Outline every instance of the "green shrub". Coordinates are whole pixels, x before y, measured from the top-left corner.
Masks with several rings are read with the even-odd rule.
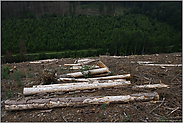
[[[106,103],[103,103],[101,106],[102,109],[105,109],[106,107]]]
[[[125,118],[125,122],[129,122],[130,120],[130,116],[128,114]]]
[[[101,118],[101,115],[97,116],[100,118]]]

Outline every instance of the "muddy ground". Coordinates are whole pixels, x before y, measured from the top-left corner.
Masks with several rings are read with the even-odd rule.
[[[22,93],[24,86],[31,86],[36,84],[40,84],[41,71],[46,68],[51,69],[57,70],[57,74],[74,72],[77,70],[60,70],[60,65],[62,66],[66,63],[74,63],[75,59],[69,58],[59,59],[58,63],[54,62],[50,63],[33,64],[29,64],[29,62],[7,64],[3,64],[0,66],[8,66],[12,68],[16,65],[17,71],[24,71],[21,73],[26,75],[26,78],[21,78],[22,85],[18,86],[17,81],[13,76],[14,73],[10,73],[10,79],[6,80],[5,79],[1,80],[1,121],[4,122],[64,122],[72,122],[123,122],[127,121],[136,122],[158,122],[162,121],[173,122],[182,122],[182,67],[164,67],[166,68],[147,66],[139,65],[137,61],[152,61],[156,63],[163,64],[182,64],[182,53],[170,53],[172,54],[134,55],[129,58],[120,58],[122,59],[112,58],[92,57],[92,58],[100,60],[112,71],[113,71],[113,75],[131,74],[130,80],[132,84],[125,88],[110,88],[100,89],[94,92],[90,93],[82,93],[70,94],[66,93],[58,94],[51,93],[51,94],[42,95],[41,98],[56,97],[76,97],[74,98],[85,96],[89,97],[98,96],[111,96],[124,95],[143,92],[157,92],[160,97],[159,102],[154,103],[149,101],[145,102],[132,102],[120,104],[112,104],[106,105],[105,109],[100,106],[102,105],[90,105],[82,107],[73,107],[53,108],[52,110],[48,110],[48,112],[43,112],[46,110],[35,110],[9,111],[5,111],[4,106],[4,101],[8,99],[17,99],[23,97]],[[140,85],[149,84],[154,84],[163,83],[171,86],[169,88],[134,90],[133,91],[131,87],[134,85]],[[97,61],[90,64],[96,65]],[[40,96],[35,96],[35,98],[40,98]],[[133,64],[131,61],[135,61]],[[163,97],[165,99],[163,102]]]

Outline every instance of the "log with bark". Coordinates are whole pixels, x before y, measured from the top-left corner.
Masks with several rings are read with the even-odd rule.
[[[49,92],[47,93],[56,92],[72,91],[79,90],[92,89],[103,88],[107,88],[119,86],[123,86],[131,84],[131,82],[129,81],[125,81],[121,82],[117,82],[103,83],[97,83],[91,84],[93,83],[89,84],[90,83],[78,84],[76,82],[75,86],[74,84],[66,85],[62,86],[64,85],[60,84],[60,87],[58,83],[57,86],[54,86],[54,83],[51,87],[49,84],[46,88],[46,86],[42,87],[40,87],[26,88],[23,89],[23,94],[26,95],[30,95],[39,93],[44,92]]]
[[[166,67],[182,67],[182,64],[139,64],[142,65],[149,66],[153,66]]]
[[[93,75],[97,74],[106,73],[108,72],[108,69],[106,68],[99,68],[101,69],[96,69],[84,71],[82,72],[84,73],[80,72],[71,73],[60,75],[60,78],[68,78],[79,77],[83,77],[85,73],[86,74]]]
[[[92,78],[82,79],[68,78],[60,78],[56,81],[71,81],[84,82],[95,80],[103,80],[116,79],[126,79],[131,77],[131,75],[130,74],[126,74],[124,75],[120,75],[110,76],[102,77]]]
[[[23,100],[16,101],[14,100],[6,100],[5,103],[5,110],[17,110],[34,109],[47,109],[57,107],[61,107],[72,106],[81,105],[96,104],[100,104],[107,103],[105,104],[116,103],[125,103],[131,101],[144,101],[155,100],[159,100],[159,94],[156,92],[152,93],[145,93],[133,94],[121,96],[107,96],[101,97],[103,96],[91,97],[80,97],[62,98],[57,98],[41,99]]]

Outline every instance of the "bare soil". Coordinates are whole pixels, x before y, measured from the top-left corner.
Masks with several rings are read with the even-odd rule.
[[[36,84],[40,84],[41,71],[46,68],[47,69],[51,69],[58,70],[57,73],[58,75],[64,72],[64,71],[60,71],[60,65],[62,66],[66,63],[74,63],[75,59],[69,58],[59,59],[58,63],[54,62],[50,63],[33,64],[29,64],[29,62],[6,64],[2,64],[1,66],[8,66],[12,68],[15,66],[17,67],[17,71],[23,71],[24,74],[26,74],[26,78],[21,78],[22,86],[18,86],[17,80],[13,79],[12,77],[14,73],[10,73],[10,79],[6,80],[1,80],[1,121],[4,122],[66,122],[64,121],[71,122],[122,122],[126,121],[137,122],[145,122],[143,121],[152,122],[164,121],[171,122],[182,122],[182,67],[167,67],[163,68],[159,67],[145,66],[138,64],[137,61],[152,61],[159,64],[182,64],[182,53],[170,53],[172,54],[134,55],[129,58],[120,58],[122,59],[112,58],[92,57],[92,58],[101,60],[115,75],[127,74],[131,74],[130,80],[132,84],[126,88],[112,88],[98,89],[97,91],[90,93],[80,93],[72,94],[64,93],[59,95],[53,93],[40,96],[36,95],[35,98],[39,98],[58,97],[62,98],[67,97],[76,97],[74,98],[85,96],[89,97],[98,96],[111,96],[124,95],[143,92],[157,92],[160,97],[159,102],[153,103],[152,101],[142,102],[133,102],[117,104],[112,104],[106,105],[105,109],[102,108],[101,105],[90,105],[82,107],[72,107],[54,108],[49,111],[35,109],[31,110],[11,111],[5,111],[4,105],[4,101],[8,99],[16,99],[23,97],[22,92],[24,87],[31,86]],[[158,84],[163,83],[169,85],[171,88],[150,89],[136,90],[132,90],[131,87],[135,85],[154,84]],[[65,74],[66,73],[74,72],[77,70],[65,70]],[[6,92],[10,90],[12,91],[11,98]],[[90,64],[96,65],[96,61]],[[131,61],[135,61],[135,63],[131,63]],[[163,97],[165,99],[163,102]],[[32,74],[32,77],[29,75]]]

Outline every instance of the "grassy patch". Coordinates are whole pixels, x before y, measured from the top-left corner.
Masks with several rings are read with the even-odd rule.
[[[8,99],[12,97],[13,93],[14,92],[10,90],[6,90],[6,94],[8,98]]]
[[[8,67],[2,67],[1,72],[1,80],[4,79],[9,79],[9,77],[10,77],[8,73],[10,68]]]
[[[19,79],[27,77],[26,76],[24,71],[14,71],[14,73],[12,77],[14,79],[18,81]]]
[[[21,87],[22,85],[21,79],[20,78],[17,82],[18,87]]]
[[[28,71],[28,78],[30,78],[34,77],[34,74],[33,73],[29,73]]]

